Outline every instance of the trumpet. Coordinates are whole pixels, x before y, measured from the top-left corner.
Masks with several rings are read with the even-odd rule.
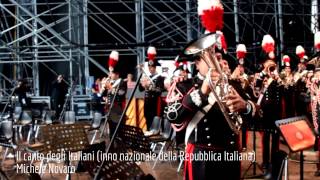
[[[294,75],[292,74],[288,74],[284,72],[282,72],[281,71],[280,76],[281,82],[280,80],[280,85],[282,85],[286,88],[287,88],[294,85],[295,81],[294,80]]]
[[[272,60],[268,60],[262,65],[264,66],[264,70],[262,70],[268,74],[270,74],[274,73],[274,72],[277,68],[276,63]]]
[[[297,83],[301,78],[302,80],[307,76],[308,72],[307,70],[302,70],[304,71],[300,72],[299,71],[295,73],[293,79],[294,77],[294,82]]]
[[[136,67],[138,68],[142,71],[143,75],[141,79],[142,80],[146,80],[150,82],[149,90],[150,89],[152,89],[152,87],[156,87],[155,83],[154,83],[153,79],[150,78],[152,77],[148,76],[148,75],[144,68],[143,69],[143,64],[139,65]]]
[[[100,91],[109,90],[111,86],[111,80],[113,80],[109,77],[104,77],[101,81],[101,85],[102,89],[101,87]]]
[[[215,50],[214,48],[217,43],[216,41],[220,35],[211,33],[206,35],[203,37],[193,42],[185,48],[184,53],[187,55],[192,55],[197,54],[202,59],[206,62],[209,67],[209,73],[215,69],[220,75],[221,79],[215,85],[210,78],[209,80],[209,84],[211,91],[215,98],[217,103],[219,106],[230,128],[235,134],[239,134],[243,122],[241,117],[236,112],[232,113],[229,112],[227,107],[222,102],[226,95],[230,94],[231,87],[228,83],[228,78],[226,74],[221,70],[220,64],[215,56]],[[216,92],[220,92],[219,94]]]

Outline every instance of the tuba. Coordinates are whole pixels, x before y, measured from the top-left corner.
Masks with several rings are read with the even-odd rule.
[[[216,101],[220,108],[230,128],[235,134],[239,134],[243,122],[241,117],[237,112],[230,113],[226,105],[222,101],[226,98],[224,97],[230,93],[231,87],[228,83],[228,78],[226,74],[222,70],[220,64],[215,56],[215,46],[219,46],[217,40],[220,35],[214,33],[210,33],[192,42],[183,50],[186,55],[197,55],[205,61],[209,68],[209,72],[216,70],[220,75],[220,79],[215,85],[209,78],[209,85],[212,93],[216,100]]]

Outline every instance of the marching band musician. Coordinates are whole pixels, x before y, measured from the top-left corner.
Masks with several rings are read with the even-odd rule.
[[[264,62],[264,70],[260,74],[260,79],[257,80],[257,84],[261,84],[258,82],[261,81],[262,85],[261,92],[258,98],[257,103],[262,110],[263,114],[261,119],[262,125],[263,131],[264,129],[262,140],[262,145],[263,161],[262,165],[266,176],[269,172],[270,174],[271,168],[270,164],[275,160],[271,157],[271,162],[270,159],[270,138],[272,134],[271,155],[274,155],[279,149],[279,134],[276,130],[275,121],[281,119],[281,107],[282,91],[281,87],[279,83],[279,76],[277,70],[277,66],[274,60],[269,59]]]
[[[320,33],[319,31],[315,33],[314,38],[314,46],[316,50],[316,54],[314,56],[308,63],[308,66],[313,65],[315,69],[314,73],[311,77],[309,81],[307,81],[307,87],[309,88],[310,94],[312,118],[313,123],[315,130],[317,136],[315,144],[315,148],[318,152],[318,162],[316,165],[316,169],[315,176],[320,176],[320,162],[319,164],[320,156],[320,152],[319,129],[319,111],[320,99],[319,101],[320,93],[319,87],[320,87],[319,83],[320,77]]]
[[[103,80],[103,90],[102,95],[104,98],[106,105],[106,110],[111,111],[110,115],[111,121],[109,121],[110,133],[113,134],[113,130],[114,130],[117,123],[120,119],[122,113],[125,107],[125,99],[127,88],[127,84],[120,77],[120,67],[118,62],[119,58],[119,53],[116,51],[112,51],[109,57],[109,62],[108,60],[109,68],[109,78]]]
[[[302,78],[302,77],[306,75],[307,72],[306,67],[307,69],[306,63],[299,63],[297,66],[297,70],[295,72],[293,77],[294,79],[294,83],[297,83],[298,80]],[[307,58],[306,56],[305,58]]]
[[[216,70],[209,74],[209,68],[204,59],[196,55],[194,59],[196,68],[198,72],[196,79],[190,92],[184,96],[179,105],[176,103],[167,107],[172,110],[166,113],[167,116],[175,126],[186,127],[186,136],[185,140],[187,143],[186,154],[191,155],[189,154],[197,155],[201,153],[208,153],[212,152],[217,154],[221,153],[238,152],[239,146],[238,136],[231,130],[213,96],[209,87],[209,79],[216,83],[221,76]],[[185,179],[240,179],[240,161],[228,161],[226,156],[218,160],[214,160],[192,161],[190,158],[186,157],[185,164]],[[256,111],[256,107],[254,103],[248,100],[248,97],[242,92],[240,84],[229,81],[233,88],[231,88],[231,93],[225,97],[225,102],[228,109],[232,112],[237,112],[252,118]],[[231,173],[224,173],[226,168]],[[189,130],[192,134],[187,134]]]
[[[261,115],[261,119],[263,131],[262,144],[262,152],[263,160],[262,165],[264,172],[264,176],[269,176],[270,172],[275,173],[272,175],[276,175],[276,170],[271,168],[270,164],[276,162],[276,159],[273,157],[279,149],[279,139],[280,137],[275,125],[275,121],[281,119],[282,107],[282,90],[280,84],[281,80],[277,69],[277,65],[275,61],[275,52],[274,54],[275,46],[275,42],[271,35],[264,35],[262,42],[262,48],[267,56],[267,60],[265,60],[263,64],[263,68],[256,83],[257,86],[261,86],[260,90],[261,90],[260,94],[258,98],[257,103],[262,110],[263,114]],[[271,149],[271,162],[270,159],[270,139],[272,136]]]
[[[253,90],[253,89],[250,85],[248,80],[248,76],[245,72],[244,65],[244,60],[247,52],[246,47],[244,44],[238,44],[236,50],[236,56],[238,60],[238,65],[234,70],[231,75],[231,79],[232,79],[239,82],[240,83],[242,88],[250,97],[255,103],[256,101],[255,96]],[[242,132],[241,139],[242,147],[242,151],[246,151],[247,147],[247,131],[249,122],[242,124]]]
[[[295,116],[295,110],[294,91],[294,84],[295,86],[293,74],[291,70],[291,67],[290,58],[288,55],[284,55],[282,59],[284,63],[285,66],[281,73],[281,83],[283,86],[283,94],[285,94],[285,96],[283,96],[284,100],[283,114],[284,118],[287,118]]]
[[[296,104],[296,111],[298,116],[304,115],[308,117],[308,119],[313,119],[311,117],[309,105],[311,100],[310,88],[311,82],[311,78],[313,77],[314,71],[316,68],[320,67],[319,65],[320,39],[320,32],[316,32],[314,36],[314,46],[316,50],[316,53],[310,61],[306,62],[307,58],[305,55],[305,52],[302,46],[296,48],[296,53],[299,58],[300,58],[300,62],[299,64],[302,68],[303,70],[303,66],[304,64],[306,70],[301,71],[301,73],[297,72],[297,78],[295,78],[296,82],[295,90]]]
[[[147,59],[148,63],[148,69],[150,74],[149,78],[145,73],[145,77],[142,78],[140,83],[139,86],[139,90],[141,91],[145,91],[144,106],[144,113],[147,123],[147,130],[149,130],[155,116],[161,116],[161,97],[160,99],[161,94],[164,90],[164,79],[161,75],[157,73],[156,68],[156,67],[160,65],[156,58],[156,51],[155,47],[150,46],[147,51],[148,57]]]
[[[314,74],[311,78],[309,89],[310,89],[311,104],[312,120],[316,134],[319,136],[319,127],[320,119],[319,117],[320,111],[320,70],[318,67],[317,70],[316,68]],[[316,163],[316,167],[317,169],[315,173],[315,176],[320,176],[320,162]],[[319,140],[319,138],[316,142],[315,147],[317,148],[315,148],[318,152],[318,160],[320,159]]]
[[[299,59],[299,63],[298,63],[296,72],[294,74],[294,82],[296,83],[301,77],[302,76],[304,75],[306,69],[306,65],[308,58],[305,54],[305,52],[304,48],[300,45],[299,44],[296,48],[296,55],[297,55]]]
[[[310,92],[309,88],[311,80],[310,80],[313,75],[315,67],[313,64],[309,64],[309,62],[306,66],[306,70],[304,71],[302,76],[298,79],[295,85],[296,111],[297,116],[301,116],[304,115],[310,118],[310,110],[309,106],[310,102]]]
[[[239,63],[235,70],[233,71],[239,72],[235,75],[238,75],[241,80],[242,80],[242,83],[246,84],[243,81],[248,81],[248,76],[245,72],[244,59],[247,52],[246,47],[244,44],[239,44],[237,47],[236,51],[238,62]],[[243,86],[244,88],[244,85]]]
[[[179,63],[177,59],[181,58],[182,55],[181,55],[177,57],[176,58],[176,63],[175,61],[176,66],[176,70],[174,72],[174,78],[177,78],[177,81],[181,82],[186,81],[190,78],[188,77],[190,73],[189,69],[188,68],[188,62],[187,60],[189,59],[184,59],[184,61]]]
[[[231,79],[232,79],[236,80],[240,82],[243,89],[246,89],[249,85],[248,79],[248,75],[244,72],[244,67],[240,65],[238,65],[234,70],[231,75]]]
[[[168,94],[166,100],[167,103],[170,104],[176,103],[177,101],[181,100],[181,98],[189,92],[193,86],[193,82],[197,80],[194,78],[188,78],[188,76],[190,72],[187,65],[190,60],[191,62],[193,57],[189,56],[185,56],[182,54],[176,57],[175,62],[176,66],[176,70],[174,72],[173,82],[169,88],[168,89]],[[172,126],[176,132],[176,146],[178,146],[184,143],[185,133],[185,129],[184,127],[176,126]],[[165,113],[169,113],[167,112],[174,110],[172,109],[168,109],[168,107],[165,108]]]

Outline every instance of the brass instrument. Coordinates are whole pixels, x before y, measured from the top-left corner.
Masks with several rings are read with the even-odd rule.
[[[300,72],[299,71],[295,73],[293,79],[294,77],[294,82],[297,83],[300,79],[305,80],[303,79],[307,76],[308,72],[307,70],[302,70],[304,71]]]
[[[280,73],[280,77],[281,79],[280,84],[284,86],[284,88],[287,88],[294,85],[295,81],[294,80],[294,76],[291,72],[290,74],[286,72],[284,70]]]
[[[146,80],[150,81],[150,84],[149,89],[153,89],[151,88],[156,87],[156,86],[154,82],[151,78],[147,73],[143,67],[143,64],[139,65],[136,67],[138,68],[142,71],[143,75],[141,79],[142,80],[148,79]]]
[[[111,85],[111,78],[109,77],[106,78],[105,76],[101,81],[101,87],[100,92],[101,94],[104,90],[108,90]]]
[[[267,72],[265,73],[270,74],[274,72],[277,68],[277,67],[276,63],[272,60],[266,60],[266,63],[265,61],[263,65],[264,67],[264,72]]]
[[[217,59],[215,56],[215,46],[219,37],[219,35],[211,33],[206,35],[199,39],[193,42],[185,48],[184,53],[187,55],[192,55],[196,54],[200,56],[207,64],[209,68],[209,73],[215,70],[219,73],[221,78],[216,85],[212,82],[211,78],[209,78],[209,84],[211,91],[215,98],[229,126],[234,133],[239,134],[241,128],[242,122],[242,118],[236,112],[230,113],[227,107],[222,102],[226,95],[230,94],[231,87],[228,83],[227,75],[223,72]],[[216,92],[220,92],[219,94]]]

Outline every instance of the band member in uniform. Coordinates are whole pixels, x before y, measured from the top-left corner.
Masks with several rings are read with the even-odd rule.
[[[296,115],[298,116],[302,116],[304,115],[308,117],[309,120],[311,117],[309,105],[310,105],[310,90],[309,88],[311,80],[310,80],[312,77],[314,72],[315,66],[312,64],[308,64],[307,63],[306,68],[300,76],[295,85],[295,91],[296,111]]]
[[[245,73],[244,62],[246,55],[247,52],[246,47],[244,44],[238,44],[237,47],[236,52],[236,56],[238,60],[238,66],[236,67],[231,75],[231,78],[236,81],[238,81],[241,85],[243,89],[250,97],[253,102],[257,102],[254,100],[256,100],[254,95],[253,90],[249,83],[248,79],[248,75]],[[248,135],[247,130],[249,126],[249,122],[245,122],[242,126],[242,132],[241,139],[242,147],[242,151],[246,151],[247,147],[247,139]]]
[[[161,116],[161,100],[160,96],[164,89],[164,79],[161,75],[157,73],[156,68],[156,67],[160,65],[155,57],[156,57],[156,51],[155,47],[149,47],[147,53],[148,51],[148,59],[147,57],[148,64],[148,68],[150,75],[145,74],[145,75],[141,80],[140,84],[139,85],[139,90],[145,92],[144,103],[144,113],[147,123],[147,130],[149,130],[155,116]]]
[[[318,161],[320,158],[320,153],[319,144],[320,146],[319,139],[319,132],[320,116],[319,118],[320,110],[320,69],[318,68],[316,69],[315,70],[314,75],[311,77],[310,86],[309,85],[311,104],[310,102],[312,115],[312,120],[314,127],[316,133],[318,137],[317,138],[315,146],[315,150],[319,151],[318,152]],[[317,169],[315,173],[315,176],[320,176],[320,162],[316,163],[316,167]]]
[[[256,85],[261,88],[261,92],[258,98],[257,104],[259,105],[263,112],[262,117],[260,121],[262,122],[261,127],[263,131],[262,144],[262,149],[263,161],[262,165],[266,176],[271,175],[270,172],[274,173],[271,176],[276,176],[278,171],[272,168],[271,163],[276,162],[276,160],[273,155],[276,155],[279,149],[279,133],[276,128],[275,121],[281,119],[282,107],[282,92],[281,80],[278,72],[277,65],[274,60],[275,56],[274,50],[275,42],[273,38],[269,35],[264,35],[262,42],[262,48],[267,56],[267,60],[264,61],[263,68],[264,68],[260,74],[259,78],[257,80]],[[270,158],[270,140],[272,134],[271,153],[271,161]]]
[[[185,172],[184,176],[186,180],[201,179],[240,179],[240,161],[228,161],[228,154],[224,156],[225,153],[235,152],[239,152],[239,140],[238,133],[241,127],[237,126],[243,122],[239,115],[240,114],[251,118],[256,112],[256,107],[254,103],[247,100],[248,98],[243,92],[240,85],[231,81],[227,82],[227,72],[222,71],[222,69],[227,69],[226,66],[222,67],[222,60],[218,60],[214,53],[215,46],[223,50],[222,35],[215,32],[222,30],[223,20],[223,7],[221,2],[217,0],[210,4],[205,1],[198,1],[198,14],[206,31],[210,33],[201,38],[192,42],[185,48],[184,53],[200,56],[195,61],[196,68],[199,72],[198,74],[199,82],[194,84],[194,88],[192,88],[191,92],[184,96],[180,104],[176,103],[168,109],[174,109],[167,114],[168,118],[176,126],[186,127],[186,135],[185,139],[186,147]],[[205,153],[209,153],[221,156],[216,159],[212,158],[208,160],[196,161],[190,156],[196,156]],[[222,109],[229,111],[234,115],[234,119],[230,120],[228,112],[222,111]],[[221,97],[221,92],[227,93]],[[225,169],[233,173],[226,173]],[[225,92],[227,85],[229,91]]]
[[[186,127],[186,137],[185,141],[187,142],[186,155],[191,155],[197,156],[202,153],[213,153],[217,155],[223,155],[219,158],[200,161],[193,161],[186,156],[185,163],[185,179],[240,179],[240,161],[228,161],[228,153],[233,152],[239,153],[239,137],[231,129],[228,124],[209,87],[209,81],[212,81],[216,86],[218,81],[224,76],[213,69],[209,71],[208,61],[203,58],[203,56],[196,56],[195,63],[196,68],[199,72],[196,77],[197,81],[194,82],[193,87],[189,93],[183,97],[180,105],[175,104],[167,108],[174,109],[166,114],[171,121],[176,126]],[[243,92],[240,85],[231,81],[230,80],[231,89],[229,94],[225,96],[225,103],[230,112],[235,112],[245,116],[250,117],[256,112],[256,107],[254,103],[248,100],[248,98]],[[229,172],[233,173],[225,173],[225,168]]]
[[[173,73],[173,78],[177,78],[175,79],[180,82],[185,81],[189,79],[189,76],[190,72],[188,66],[188,61],[187,57],[181,57],[184,55],[180,55],[176,57],[175,62],[176,69],[175,70]],[[181,61],[183,62],[179,62],[179,60]],[[181,59],[183,60],[180,60]]]
[[[307,86],[309,89],[310,93],[312,118],[313,123],[317,137],[315,144],[315,148],[318,152],[318,162],[316,165],[316,169],[315,176],[320,176],[320,162],[319,164],[320,156],[320,140],[319,135],[320,130],[319,126],[320,120],[319,115],[320,103],[319,99],[320,95],[320,48],[320,33],[319,31],[315,33],[314,38],[314,46],[316,50],[316,54],[314,56],[308,63],[309,66],[313,65],[315,69],[314,73],[315,74],[311,76],[310,81],[307,80]]]
[[[294,91],[294,84],[295,86],[293,74],[291,68],[290,58],[288,55],[284,55],[282,59],[284,63],[285,66],[280,75],[281,80],[281,84],[283,87],[283,94],[285,94],[285,96],[283,96],[284,103],[283,106],[283,118],[287,118],[295,116],[295,110]]]
[[[102,95],[104,98],[106,105],[106,109],[107,111],[111,111],[110,116],[111,121],[109,120],[110,133],[113,134],[113,130],[115,129],[116,125],[120,120],[121,115],[125,107],[125,103],[126,97],[127,86],[126,82],[121,79],[119,74],[121,69],[118,62],[119,58],[119,53],[116,51],[112,51],[109,57],[109,77],[106,83],[103,84],[103,90],[104,88]]]
[[[301,77],[302,76],[304,75],[306,69],[306,65],[308,58],[305,54],[305,52],[304,48],[300,45],[299,44],[296,48],[296,55],[298,56],[299,60],[299,62],[297,66],[297,69],[294,74],[294,82],[296,83]]]
[[[280,78],[279,77],[276,63],[272,60],[267,60],[264,64],[264,70],[259,74],[263,75],[257,80],[257,84],[261,84],[262,86],[260,95],[256,104],[260,105],[263,112],[262,119],[261,117],[263,132],[262,145],[263,145],[262,149],[263,157],[263,167],[266,174],[270,172],[271,168],[270,163],[272,163],[274,159],[272,157],[270,162],[270,138],[272,134],[271,155],[272,155],[279,150],[279,134],[276,130],[275,121],[281,119],[281,112],[282,105],[281,107],[282,90],[280,85],[278,82]]]
[[[173,74],[174,74],[174,76],[172,80],[173,82],[169,88],[168,89],[168,94],[166,100],[167,103],[172,105],[172,104],[176,103],[182,99],[191,89],[193,86],[193,82],[198,80],[194,78],[187,78],[190,73],[190,72],[188,68],[188,61],[192,61],[192,57],[184,56],[185,55],[180,55],[175,59],[176,69]],[[185,133],[185,128],[183,127],[177,127],[173,125],[172,127],[173,127],[176,132],[176,146],[178,146],[184,143]],[[173,109],[166,107],[165,109],[165,113],[167,113]]]
[[[308,64],[312,64],[316,67],[314,68],[319,68],[320,66],[320,31],[319,31],[315,33],[314,38],[314,45],[316,52],[315,54],[308,63]]]

